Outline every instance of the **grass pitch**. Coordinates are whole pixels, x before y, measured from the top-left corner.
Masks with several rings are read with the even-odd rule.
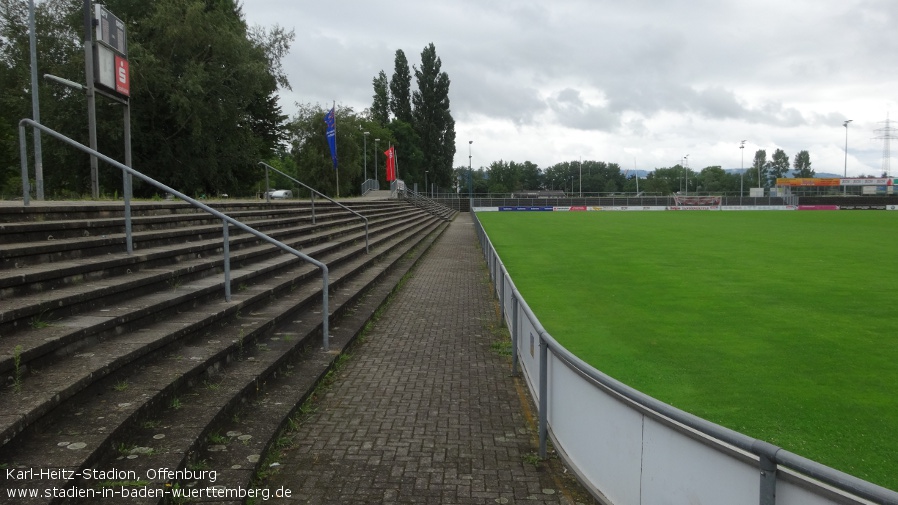
[[[898,287],[895,260],[898,255],[898,212],[768,212],[585,212],[481,213],[477,214],[520,291],[548,332],[567,348],[598,369],[658,399],[696,415],[883,486],[898,490],[898,318],[894,304]]]

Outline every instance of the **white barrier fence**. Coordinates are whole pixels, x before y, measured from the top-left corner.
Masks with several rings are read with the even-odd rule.
[[[898,504],[898,493],[857,478],[679,410],[635,390],[601,373],[572,354],[546,332],[516,288],[476,216],[472,213],[479,238],[505,321],[512,337],[514,371],[521,370],[539,410],[540,455],[545,458],[548,437],[562,459],[601,503],[612,505],[671,504],[744,505]]]

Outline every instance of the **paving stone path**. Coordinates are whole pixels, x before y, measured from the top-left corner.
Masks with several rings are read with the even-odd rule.
[[[315,404],[317,410],[306,418],[294,436],[293,446],[278,458],[279,467],[267,483],[268,489],[287,488],[293,495],[281,503],[343,504],[386,503],[480,504],[507,503],[565,504],[574,502],[559,472],[543,462],[535,466],[536,442],[515,379],[510,376],[510,360],[492,348],[498,318],[470,214],[460,214],[423,259],[364,340],[352,350],[352,356],[337,373],[333,383]]]

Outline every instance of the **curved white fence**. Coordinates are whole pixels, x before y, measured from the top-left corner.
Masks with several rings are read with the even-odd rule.
[[[547,439],[551,436],[555,449],[580,480],[600,502],[611,505],[666,504],[748,505],[889,504],[898,504],[898,493],[857,478],[679,410],[635,390],[601,373],[572,354],[546,332],[516,288],[476,216],[472,212],[479,238],[505,321],[512,335],[514,372],[520,367],[539,410],[540,455],[545,458]]]

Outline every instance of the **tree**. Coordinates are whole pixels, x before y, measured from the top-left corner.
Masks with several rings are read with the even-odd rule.
[[[773,155],[769,167],[768,182],[768,186],[775,186],[776,179],[788,177],[790,169],[790,165],[789,156],[781,149],[777,149]]]
[[[698,176],[699,184],[697,189],[701,192],[719,194],[733,191],[737,192],[739,188],[739,179],[729,174],[719,166],[711,166],[703,169]]]
[[[426,178],[428,183],[433,182],[432,173],[425,177],[424,154],[421,149],[421,141],[416,131],[410,123],[397,119],[393,119],[387,128],[391,135],[391,141],[396,148],[397,176],[407,182],[420,182],[423,186]]]
[[[795,171],[794,176],[800,178],[812,178],[816,176],[815,171],[811,167],[811,163],[808,151],[803,150],[796,155],[793,166]]]
[[[491,163],[488,169],[489,173],[489,193],[509,193],[522,189],[520,177],[521,175],[519,169],[520,165],[514,162],[505,162],[501,160]]]
[[[374,150],[370,137],[381,139],[376,150],[368,153],[369,174],[373,175],[374,156],[378,157],[378,179],[384,180],[383,162],[385,158],[383,152],[390,143],[396,143],[389,130],[381,127],[376,123],[357,113],[352,108],[337,105],[335,113],[337,141],[339,156],[338,170],[334,169],[326,136],[325,114],[331,108],[315,104],[304,104],[299,110],[290,125],[291,137],[290,155],[296,168],[295,178],[323,193],[333,195],[337,194],[337,180],[339,175],[339,195],[345,196],[359,193],[364,177],[363,167],[364,159],[363,148],[366,144],[369,150]],[[369,141],[364,140],[364,131],[370,131]]]
[[[762,187],[766,180],[766,174],[768,169],[765,150],[759,150],[755,153],[751,168],[745,174],[747,187]]]
[[[413,113],[413,125],[421,140],[421,149],[424,155],[423,166],[429,171],[435,183],[448,188],[452,179],[452,163],[455,153],[455,123],[450,111],[449,91],[450,81],[447,74],[441,71],[441,60],[437,57],[434,44],[430,43],[421,53],[421,68],[414,68],[418,88],[412,95]]]
[[[257,179],[256,161],[267,158],[280,140],[279,132],[287,118],[281,113],[275,95],[279,84],[286,83],[286,78],[276,72],[278,59],[285,54],[293,34],[278,30],[269,34],[249,32],[239,7],[233,0],[163,0],[153,3],[153,10],[130,29],[130,54],[133,60],[134,84],[132,88],[135,156],[148,165],[140,167],[150,175],[189,194],[245,193],[242,181]]]
[[[371,118],[381,126],[386,126],[389,121],[389,84],[385,73],[382,69],[373,80],[374,93],[371,111]]]
[[[30,49],[28,29],[28,3],[15,0],[0,0],[0,79],[0,118],[13,134],[12,140],[18,138],[18,122],[23,118],[32,118],[30,64]],[[65,77],[77,81],[83,81],[84,68],[83,51],[80,41],[83,37],[70,21],[80,16],[80,5],[64,0],[48,0],[36,3],[35,15],[38,64],[38,73]],[[87,156],[44,135],[42,142],[45,193],[48,197],[80,195],[90,188],[89,163]],[[42,79],[38,83],[42,124],[87,145],[88,141],[86,122],[86,99],[83,93]],[[16,166],[3,164],[0,169],[6,172],[0,179],[15,187],[14,191],[21,197],[21,179],[18,161],[17,142],[13,142]],[[104,134],[103,123],[107,110],[98,107],[99,133]],[[33,167],[31,141],[29,137],[28,165]],[[121,108],[116,108],[120,137],[121,139]],[[118,175],[118,186],[121,187],[121,176],[106,169],[106,176]],[[101,136],[101,148],[107,136]]]
[[[389,101],[390,105],[390,110],[395,118],[410,124],[413,124],[411,98],[411,75],[409,65],[404,53],[401,49],[396,51],[394,61],[394,72],[390,81],[389,87],[390,95]]]
[[[516,164],[519,175],[521,189],[526,190],[537,190],[543,188],[542,174],[538,166],[529,161],[526,161],[520,164]]]
[[[293,33],[278,27],[268,30],[248,27],[237,0],[161,0],[150,2],[111,0],[104,3],[126,23],[130,62],[133,156],[135,168],[166,184],[189,194],[246,194],[252,191],[245,183],[258,177],[257,161],[270,158],[285,138],[283,126],[287,118],[280,109],[276,90],[290,87],[280,63],[293,39]],[[84,83],[82,3],[68,0],[47,0],[38,4],[38,71]],[[14,79],[2,79],[0,96],[11,98],[0,107],[18,119],[30,116],[30,97],[21,91],[30,89],[26,15],[25,1],[0,0],[0,57],[13,71]],[[67,197],[86,193],[90,186],[87,156],[55,141],[43,142],[46,194]],[[42,123],[87,145],[85,95],[55,83],[40,83]],[[100,96],[97,101],[98,151],[124,162],[121,107]],[[100,165],[100,192],[120,191],[122,178],[120,171]],[[148,196],[156,191],[136,182],[134,194]]]

